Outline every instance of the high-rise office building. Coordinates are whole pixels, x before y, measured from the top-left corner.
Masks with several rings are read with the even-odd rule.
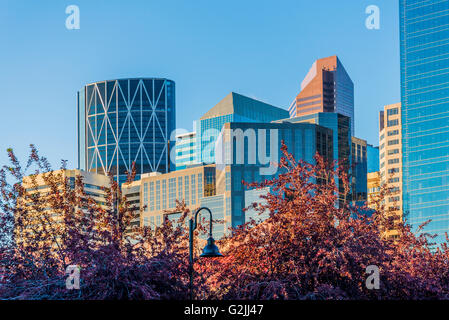
[[[18,205],[29,208],[26,215],[21,217],[24,219],[23,223],[16,225],[15,230],[16,236],[15,240],[27,246],[33,237],[36,231],[45,232],[45,230],[51,230],[50,225],[53,229],[52,234],[58,241],[66,231],[63,212],[53,207],[55,199],[51,200],[52,192],[52,184],[67,181],[69,189],[75,189],[76,179],[81,176],[83,183],[84,193],[102,207],[106,208],[107,196],[106,188],[110,188],[110,180],[108,176],[88,172],[80,170],[69,170],[67,169],[54,171],[50,173],[42,173],[35,176],[27,176],[23,178],[23,186],[29,196],[39,195],[39,201],[33,205],[30,205],[32,201],[27,197],[18,198]],[[73,207],[73,210],[84,209],[82,208]],[[50,243],[54,242],[51,238]],[[62,185],[60,190],[62,191]]]
[[[122,182],[126,180],[126,172],[131,172],[133,162],[138,175],[148,172],[168,172],[174,168],[174,161],[169,158],[170,148],[174,146],[174,141],[170,141],[171,135],[176,126],[175,119],[175,84],[172,80],[151,78],[141,78],[137,79],[122,79],[97,82],[86,85],[78,94],[78,161],[80,169],[101,174],[111,173]]]
[[[302,160],[312,164],[316,163],[314,157],[317,153],[330,164],[333,160],[333,130],[315,124],[283,122],[285,123],[228,123],[224,125],[217,144],[217,194],[225,193],[226,202],[226,227],[236,227],[246,222],[251,218],[259,218],[253,210],[243,211],[246,205],[255,202],[261,202],[260,195],[268,190],[248,189],[242,184],[242,180],[248,183],[259,182],[272,179],[283,172],[277,165],[283,155],[280,149],[282,139],[286,145],[289,151],[297,161]]]
[[[159,226],[167,218],[175,222],[181,214],[173,211],[176,206],[176,200],[184,201],[187,207],[192,211],[202,206],[210,207],[214,219],[223,220],[225,224],[215,224],[213,230],[214,238],[219,239],[228,233],[230,227],[236,227],[247,222],[252,218],[259,222],[267,218],[269,214],[259,215],[253,210],[242,211],[254,202],[264,202],[260,197],[270,191],[266,188],[258,189],[246,189],[241,180],[248,182],[261,182],[266,179],[271,179],[280,173],[276,164],[282,156],[280,148],[282,139],[296,159],[301,159],[310,163],[314,163],[314,157],[317,152],[329,162],[333,161],[332,130],[317,125],[305,123],[226,123],[223,127],[217,142],[217,164],[192,166],[166,174],[152,173],[142,175],[140,180],[134,182],[129,185],[124,184],[122,188],[131,199],[139,199],[139,205],[141,209],[140,224],[146,226]]]
[[[356,137],[352,137],[352,147],[351,154],[352,158],[351,179],[351,184],[352,200],[355,204],[362,205],[367,201],[367,167],[368,163],[367,156],[367,141]]]
[[[439,235],[434,241],[440,243],[445,241],[445,232],[449,232],[449,74],[449,0],[430,0],[426,1],[406,0],[400,0],[400,34],[401,80],[403,149],[403,165],[404,217],[413,227],[417,227],[427,220],[432,220],[423,231]]]
[[[374,172],[369,172],[367,175],[367,205],[369,208],[376,209],[376,202],[378,202],[379,198],[381,182],[380,179],[380,174],[379,170]]]
[[[200,118],[196,123],[196,163],[206,163],[210,164],[215,162],[215,156],[214,151],[215,147],[215,143],[224,124],[230,122],[259,122],[268,123],[272,121],[289,117],[288,111],[262,102],[236,93],[232,92]]]
[[[367,148],[367,162],[368,160],[367,171],[368,173],[377,172],[379,171],[379,158],[380,154],[379,151],[379,147],[374,147],[368,143]]]
[[[403,174],[402,159],[402,140],[401,117],[401,103],[385,106],[383,111],[380,112],[379,120],[380,120],[379,126],[380,130],[379,134],[380,156],[380,175],[381,185],[386,184],[392,193],[385,199],[386,208],[389,212],[390,218],[396,222],[402,221],[403,217],[402,192],[402,178]],[[393,238],[397,238],[398,232],[393,228],[387,232],[389,237]]]
[[[192,165],[196,164],[196,134],[197,133],[193,132],[186,133],[180,134],[176,136],[176,145],[175,149],[176,153],[175,160],[176,166],[176,170],[180,170]]]
[[[338,164],[345,166],[348,177],[351,175],[351,163],[352,159],[351,154],[351,122],[350,118],[338,113],[332,113],[319,112],[287,119],[282,119],[274,122],[279,123],[289,122],[294,123],[310,123],[319,125],[331,129],[333,132],[333,160],[338,162]],[[344,186],[343,182],[337,178],[337,182],[339,185],[339,190],[340,194],[344,194]]]
[[[292,104],[289,109],[290,117],[295,117],[313,114],[319,112],[326,112],[339,113],[348,117],[351,119],[351,134],[354,135],[354,84],[337,56],[332,56],[315,61],[310,70],[304,79],[301,84],[301,90]]]
[[[202,166],[198,165],[164,174],[154,172],[141,175],[141,179],[135,181],[130,184],[125,183],[121,186],[127,195],[135,195],[139,202],[140,211],[139,224],[142,226],[159,227],[167,217],[173,221],[180,217],[175,213],[171,213],[176,207],[176,200],[185,202],[186,207],[192,211],[200,207],[206,206],[211,209],[214,220],[223,220],[224,216],[224,199],[223,194],[217,194],[216,190],[215,165],[210,165]],[[225,231],[223,224],[214,225],[214,238],[219,239],[223,237]]]

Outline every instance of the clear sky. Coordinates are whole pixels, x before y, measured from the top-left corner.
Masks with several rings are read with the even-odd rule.
[[[355,85],[355,117],[356,135],[374,145],[378,144],[378,112],[384,105],[400,101],[399,31],[398,4],[396,0],[197,0],[67,0],[0,0],[0,165],[6,162],[6,148],[13,147],[20,156],[24,156],[31,142],[57,167],[60,159],[67,159],[71,168],[76,168],[76,92],[86,83],[103,80],[130,77],[164,77],[176,81],[177,127],[191,130],[193,120],[197,119],[230,92],[234,91],[286,109],[299,91],[300,83],[316,59],[337,54],[351,77]],[[368,30],[365,26],[365,7],[376,4],[380,9],[380,30]],[[68,30],[65,25],[67,5],[73,5],[80,7],[80,30]]]

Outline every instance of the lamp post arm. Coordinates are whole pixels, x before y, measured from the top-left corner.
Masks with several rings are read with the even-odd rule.
[[[197,224],[198,214],[199,214],[201,210],[205,210],[209,212],[210,220],[210,230],[209,235],[212,236],[212,213],[210,209],[206,207],[202,207],[198,209],[197,209],[195,213],[194,219],[193,230],[196,230],[197,226]]]

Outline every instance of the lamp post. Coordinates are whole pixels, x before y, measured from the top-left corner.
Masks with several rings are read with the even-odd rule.
[[[210,209],[206,207],[202,207],[197,209],[192,217],[189,221],[189,260],[190,282],[190,299],[193,300],[193,275],[194,271],[193,264],[193,241],[194,231],[197,227],[197,219],[198,215],[201,210],[205,210],[209,212],[210,218],[210,228],[209,237],[207,241],[207,245],[203,248],[203,253],[199,256],[205,258],[221,257],[223,256],[219,251],[218,247],[215,245],[215,241],[212,236],[212,213]]]

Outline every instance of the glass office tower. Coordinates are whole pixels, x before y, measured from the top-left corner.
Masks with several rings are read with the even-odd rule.
[[[403,164],[403,202],[404,218],[415,228],[427,220],[432,220],[424,231],[439,235],[435,240],[438,244],[444,241],[444,233],[449,231],[449,17],[449,0],[430,0],[426,1],[408,0],[400,0],[401,93],[402,102]]]
[[[379,147],[374,147],[368,143],[367,148],[367,172],[370,173],[379,171]]]
[[[179,170],[187,168],[189,166],[196,164],[196,132],[190,132],[188,133],[180,134],[176,136],[176,144],[175,148],[176,152],[175,160],[176,166],[176,170]]]
[[[273,122],[280,123],[288,122],[295,123],[312,123],[331,129],[333,132],[333,159],[345,167],[348,177],[351,176],[352,159],[351,154],[351,118],[342,114],[336,113],[317,112],[317,113],[310,114],[287,119],[283,119]],[[338,177],[336,177],[339,187],[340,194],[344,194],[345,191],[343,182],[338,180]]]
[[[126,172],[131,172],[133,162],[138,175],[150,172],[168,172],[174,168],[174,161],[169,160],[170,147],[174,145],[174,141],[170,141],[172,131],[175,129],[175,84],[172,80],[151,78],[142,78],[140,79],[125,79],[96,82],[85,86],[78,94],[78,165],[80,169],[101,174],[111,173],[122,182],[126,180]]]
[[[268,192],[268,188],[260,189],[247,188],[242,184],[242,180],[249,183],[270,180],[282,173],[285,173],[285,169],[281,169],[277,165],[283,155],[281,149],[281,140],[285,143],[289,152],[297,161],[302,160],[311,164],[316,164],[314,157],[318,152],[328,164],[333,162],[333,130],[316,124],[287,122],[281,123],[234,123],[224,123],[217,145],[217,162],[216,166],[217,174],[217,194],[225,194],[226,208],[226,229],[230,227],[234,228],[247,222],[252,218],[258,220],[259,216],[251,209],[243,211],[247,204],[261,201],[260,195]]]
[[[255,122],[268,123],[275,120],[286,118],[289,116],[288,111],[262,102],[236,93],[232,92],[211,109],[196,122],[196,163],[215,163],[215,144],[224,124],[231,122]]]

